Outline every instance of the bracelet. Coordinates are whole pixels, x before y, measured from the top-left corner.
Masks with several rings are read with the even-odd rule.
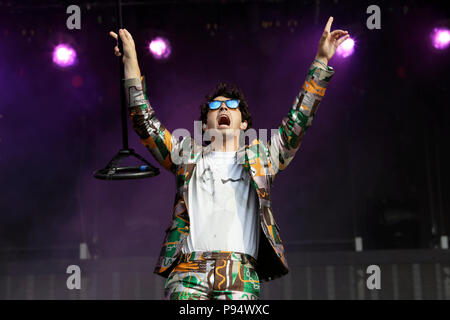
[[[327,65],[326,65],[322,62],[317,59],[314,59],[314,61],[319,63],[320,64],[327,70],[329,69]]]

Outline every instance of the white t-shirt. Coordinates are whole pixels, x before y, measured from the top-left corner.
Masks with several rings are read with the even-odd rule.
[[[188,198],[190,225],[190,232],[182,249],[183,254],[195,251],[210,251],[214,250],[235,251],[245,253],[257,258],[260,232],[260,222],[258,211],[258,199],[256,191],[242,165],[237,163],[236,152],[212,152],[200,158],[189,183],[189,191]]]

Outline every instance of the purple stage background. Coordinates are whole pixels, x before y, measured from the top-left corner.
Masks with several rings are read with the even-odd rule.
[[[355,235],[363,237],[365,249],[435,248],[439,235],[448,233],[449,197],[448,143],[449,131],[448,50],[434,51],[429,40],[430,30],[450,16],[441,2],[409,1],[381,2],[382,30],[368,30],[366,25],[368,1],[313,1],[166,1],[150,1],[146,4],[124,5],[123,23],[135,39],[142,73],[146,77],[149,99],[159,118],[169,129],[186,128],[193,133],[193,121],[200,117],[199,106],[218,81],[232,82],[242,88],[252,112],[255,128],[277,128],[300,89],[314,57],[322,30],[329,16],[334,15],[333,29],[344,28],[356,39],[355,53],[346,59],[335,57],[329,63],[336,71],[314,121],[295,159],[275,182],[272,197],[274,213],[288,251],[352,250]],[[107,33],[115,28],[115,9],[104,2],[76,2],[82,9],[81,30],[67,30],[66,1],[49,1],[39,6],[37,1],[0,3],[0,169],[0,258],[4,260],[77,257],[79,243],[87,242],[93,256],[108,258],[132,256],[157,256],[170,218],[175,189],[174,177],[162,168],[160,175],[152,179],[106,182],[93,178],[93,171],[104,167],[121,146],[120,98],[118,61],[113,52],[114,42]],[[78,52],[78,64],[68,69],[57,68],[51,61],[52,49],[61,41],[70,42]],[[155,61],[146,48],[147,42],[156,35],[166,36],[172,44],[172,56],[166,61]],[[156,163],[128,124],[130,146],[152,163]],[[269,20],[272,27],[264,27]]]

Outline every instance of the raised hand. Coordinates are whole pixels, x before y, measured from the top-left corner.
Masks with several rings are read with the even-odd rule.
[[[117,44],[114,48],[114,52],[116,56],[123,56],[122,60],[124,64],[125,78],[140,78],[141,74],[139,69],[136,51],[135,44],[133,39],[130,33],[125,29],[119,29],[119,35],[122,41],[123,45],[123,54],[119,50]],[[109,35],[117,40],[118,36],[114,31],[110,31]]]
[[[319,46],[317,54],[316,59],[326,64],[332,58],[340,44],[349,38],[348,31],[338,30],[330,31],[333,20],[333,17],[330,17],[328,20],[321,38],[319,42]]]

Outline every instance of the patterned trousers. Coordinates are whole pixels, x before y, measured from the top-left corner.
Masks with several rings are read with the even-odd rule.
[[[238,252],[222,251],[198,251],[187,254],[182,254],[179,264],[175,267],[169,275],[165,283],[165,300],[255,300],[259,299],[260,291],[260,284],[258,276],[255,270],[256,262],[252,256]]]

